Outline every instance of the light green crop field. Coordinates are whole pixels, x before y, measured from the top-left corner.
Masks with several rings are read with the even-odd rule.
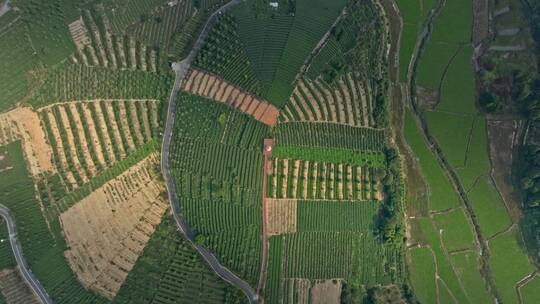
[[[448,251],[454,251],[472,248],[474,245],[473,237],[470,225],[462,208],[456,208],[456,209],[447,213],[434,215],[434,220],[436,225],[439,229],[443,241]]]
[[[442,11],[436,20],[435,20],[433,33],[430,39],[433,41],[456,45],[457,44],[469,42],[471,38],[472,20],[472,1],[468,0],[455,0],[446,2]]]
[[[536,276],[536,277],[523,286],[520,291],[522,296],[523,302],[523,303],[527,304],[531,304],[540,303],[540,277]]]
[[[484,281],[479,272],[479,267],[478,254],[470,251],[463,252],[452,254],[451,260],[456,273],[460,280],[471,303],[490,303],[492,300],[487,291]]]
[[[475,83],[473,69],[471,65],[472,51],[472,46],[462,46],[459,51],[450,63],[442,81],[441,90],[441,100],[435,109],[443,111],[462,113],[475,113],[475,105],[474,101],[475,97]]]
[[[458,46],[435,42],[430,41],[426,46],[419,60],[419,65],[416,74],[416,82],[419,86],[433,90],[438,90],[445,71],[451,59],[461,47]]]
[[[463,185],[467,190],[471,189],[478,178],[485,175],[489,174],[490,168],[490,162],[487,151],[487,137],[486,122],[484,118],[480,116],[475,118],[473,130],[471,134],[470,141],[466,155],[466,162],[464,167],[456,169],[456,170]]]
[[[405,137],[415,156],[421,168],[422,172],[430,190],[429,202],[430,210],[439,211],[450,209],[459,205],[459,198],[454,191],[450,182],[443,172],[435,157],[428,148],[418,129],[410,112],[407,112],[405,118],[405,125],[404,129]]]
[[[469,302],[462,288],[458,278],[452,267],[449,254],[444,243],[442,243],[440,238],[441,236],[440,231],[436,229],[430,219],[420,219],[419,222],[424,235],[435,256],[435,260],[437,264],[437,268],[439,277],[444,283],[450,291],[458,303],[467,303]]]
[[[408,251],[411,260],[409,269],[410,273],[410,278],[415,289],[415,294],[421,303],[437,303],[437,284],[435,279],[436,275],[435,271],[436,271],[434,259],[430,249],[425,247],[421,248],[413,248]]]
[[[521,249],[520,241],[518,240],[519,236],[515,229],[504,233],[489,241],[489,246],[491,254],[490,259],[490,263],[497,289],[504,303],[518,303],[518,296],[516,288],[516,284],[527,275],[531,273],[534,269],[529,262],[526,252]]]
[[[405,81],[407,77],[407,69],[416,44],[418,35],[430,11],[435,5],[437,1],[435,0],[415,0],[411,1],[407,0],[399,0],[397,2],[403,22],[403,26],[400,39],[400,50],[399,54],[400,66],[400,81]]]
[[[504,204],[499,194],[489,178],[485,177],[479,179],[475,185],[469,193],[469,198],[483,233],[488,237],[493,235],[509,227],[511,223],[510,219]]]
[[[408,1],[402,0],[397,2],[403,22],[403,26],[400,39],[400,51],[399,55],[400,65],[400,80],[405,81],[407,77],[407,70],[417,39],[420,28],[422,13],[421,0]]]
[[[473,117],[466,115],[459,115],[442,112],[437,112],[427,112],[426,115],[427,122],[431,133],[440,146],[448,162],[455,168],[463,166],[465,162],[465,157],[466,149],[468,144],[469,134],[473,125]]]

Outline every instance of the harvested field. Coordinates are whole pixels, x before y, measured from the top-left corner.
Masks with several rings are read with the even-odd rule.
[[[11,269],[7,270],[0,271],[0,292],[9,304],[39,304],[40,302],[33,293],[27,286],[20,275],[17,269]]]
[[[64,172],[68,183],[76,186],[86,182],[117,162],[127,157],[129,153],[135,150],[141,145],[153,139],[150,132],[158,127],[149,117],[158,114],[150,112],[157,111],[156,100],[93,100],[92,101],[59,103],[38,109],[51,146],[46,145],[52,153],[47,156],[50,163],[52,155],[58,170]],[[77,180],[74,176],[80,176],[81,182]],[[115,103],[118,112],[115,114]],[[143,129],[146,136],[142,135]],[[136,110],[139,106],[141,111]]]
[[[271,198],[284,199],[336,200],[355,200],[366,201],[371,200],[382,201],[384,197],[382,184],[374,168],[345,164],[283,159],[274,158],[272,176],[268,178],[271,181],[269,194]]]
[[[297,206],[296,200],[290,199],[266,199],[267,208],[268,234],[271,235],[276,235],[296,232]]]
[[[340,280],[327,280],[323,281],[316,281],[311,289],[311,304],[340,304],[340,298],[341,294],[342,284]]]
[[[21,140],[25,157],[28,163],[31,174],[35,176],[45,172],[55,173],[55,168],[52,162],[52,152],[51,147],[47,144],[44,130],[42,129],[38,114],[31,109],[26,107],[20,107],[0,115],[0,145],[4,145],[17,140]]]
[[[72,269],[85,287],[95,291],[110,299],[114,297],[161,219],[168,206],[163,194],[165,190],[164,185],[158,180],[159,172],[155,170],[160,157],[155,153],[104,185],[59,216],[69,250],[65,254]]]
[[[181,86],[182,89],[192,94],[201,96],[221,102],[225,103],[253,117],[257,120],[265,124],[272,126],[276,125],[280,110],[268,102],[244,92],[240,89],[216,76],[199,70],[193,69],[185,79]]]
[[[320,80],[300,79],[297,84],[282,116],[284,122],[300,121],[319,122],[330,122],[359,127],[368,127],[373,126],[371,110],[371,96],[365,93],[365,84],[357,81],[354,75],[350,73],[337,81],[336,84],[328,85]]]

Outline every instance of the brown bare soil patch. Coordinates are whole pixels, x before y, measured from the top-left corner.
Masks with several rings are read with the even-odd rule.
[[[29,288],[28,288],[17,269],[7,269],[0,272],[0,292],[9,304],[39,304],[40,302]]]
[[[142,116],[144,131],[145,135],[147,138],[151,138],[152,136],[151,128],[149,119],[147,114],[149,110],[146,102],[140,102],[141,111],[143,115]]]
[[[95,148],[96,152],[96,156],[100,164],[105,168],[106,164],[103,148],[100,143],[96,128],[97,128],[90,111],[88,108],[89,104],[87,103],[82,103],[81,106],[82,110],[82,114],[88,125],[88,130],[90,137],[89,139]],[[108,155],[109,157],[112,155]],[[113,158],[114,160],[114,155]]]
[[[82,17],[80,17],[80,18],[73,22],[68,25],[69,30],[72,38],[77,48],[77,49],[81,50],[86,46],[91,44],[91,41],[89,36],[88,35],[88,31],[82,19]]]
[[[72,159],[77,171],[85,183],[89,181],[89,177],[86,174],[85,170],[83,169],[78,157],[77,156],[77,145],[74,138],[73,131],[69,123],[69,119],[66,111],[64,107],[59,107],[60,118],[62,122],[64,130],[66,134],[66,139],[68,146],[67,148],[72,156]],[[60,124],[55,127],[60,128]]]
[[[0,143],[6,144],[16,140],[21,140],[23,149],[31,174],[35,176],[45,172],[55,172],[55,168],[52,162],[52,152],[51,148],[47,142],[45,132],[41,126],[38,114],[28,107],[20,107],[8,112],[0,114],[0,128],[2,132],[0,135]]]
[[[133,36],[129,36],[129,51],[130,55],[131,67],[132,70],[136,70],[137,67],[136,44],[135,38]]]
[[[316,281],[311,289],[311,304],[340,304],[340,299],[342,287],[342,284],[340,280],[326,280],[322,281]]]
[[[225,103],[253,117],[257,120],[265,124],[272,126],[276,125],[280,110],[268,102],[250,94],[214,75],[194,69],[189,73],[187,78],[183,82],[181,87],[184,91],[210,99]],[[264,106],[264,112],[258,109]]]
[[[309,304],[310,302],[310,293],[311,283],[309,279],[294,279],[294,291],[296,292],[297,298],[297,304]]]
[[[292,199],[266,199],[267,209],[268,235],[277,235],[296,232],[297,206],[296,200]]]
[[[65,110],[70,112],[71,115],[75,124],[75,130],[72,132],[76,132],[80,142],[81,150],[86,163],[89,170],[90,177],[95,176],[97,171],[91,154],[92,152],[89,151],[91,143],[87,139],[84,131],[84,127],[75,104],[71,103],[67,105]]]
[[[319,163],[302,160],[286,159],[280,159],[274,158],[273,169],[270,177],[274,185],[273,192],[270,196],[274,198],[295,199],[338,200],[373,200],[382,201],[384,198],[383,186],[376,169],[370,168],[365,168],[339,163]]]
[[[132,121],[131,123],[132,123],[136,138],[139,143],[143,143],[144,141],[144,137],[141,130],[141,125],[137,112],[137,108],[136,102],[139,102],[137,101],[127,101],[126,103],[125,101],[126,111],[130,111],[130,117]]]
[[[140,48],[139,56],[141,65],[141,70],[143,71],[147,71],[146,53],[147,49],[146,45],[141,45]]]
[[[120,101],[112,101],[118,103],[119,115],[120,121],[119,123],[121,124],[124,131],[124,138],[126,139],[129,151],[134,151],[135,149],[135,145],[134,141],[133,136],[130,131],[130,129],[126,110],[125,103],[126,102],[118,100]]]
[[[356,81],[351,72],[339,79],[335,84],[328,85],[318,80],[303,79],[299,80],[284,110],[283,121],[299,121],[332,122],[346,125],[368,127],[374,125],[369,116],[370,108],[368,104],[369,100],[366,96],[362,83]]]
[[[48,109],[44,111],[47,116],[49,121],[50,121],[52,133],[48,136],[53,136],[56,143],[56,155],[59,155],[57,160],[60,164],[61,170],[68,172],[67,177],[68,181],[71,185],[76,186],[77,182],[73,175],[69,170],[69,165],[68,167],[67,159],[65,155],[63,143],[60,135],[55,117],[51,111]]]
[[[158,179],[159,173],[154,170],[158,160],[158,154],[155,153],[98,189],[69,209],[60,216],[61,223],[69,250],[64,253],[72,269],[85,287],[95,291],[110,299],[114,297],[145,246],[168,206],[163,194],[164,186]]]

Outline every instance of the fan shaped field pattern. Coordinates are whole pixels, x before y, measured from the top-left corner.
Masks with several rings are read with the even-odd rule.
[[[366,285],[399,283],[403,279],[404,265],[399,249],[386,246],[375,234],[377,217],[385,201],[387,167],[385,130],[375,127],[375,91],[382,89],[373,87],[372,79],[352,68],[339,74],[334,81],[327,82],[316,75],[297,77],[306,59],[343,8],[339,2],[313,3],[309,1],[296,1],[297,14],[265,12],[263,7],[258,18],[251,5],[243,3],[219,18],[216,26],[209,33],[206,43],[180,85],[170,155],[171,173],[184,215],[198,235],[198,240],[218,257],[221,263],[254,287],[264,288],[262,295],[266,303],[285,303],[301,296],[307,304],[310,296],[328,289],[327,303],[338,303],[343,280],[356,280]],[[262,158],[263,140],[273,136],[275,144],[274,153]],[[310,4],[317,14],[305,16]],[[315,15],[325,20],[313,23]],[[269,252],[265,254],[266,241]]]

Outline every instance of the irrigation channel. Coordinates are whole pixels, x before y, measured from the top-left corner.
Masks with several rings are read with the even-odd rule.
[[[259,296],[249,285],[220,263],[213,253],[195,242],[195,234],[183,216],[181,208],[181,203],[176,192],[175,185],[170,173],[169,155],[176,110],[176,98],[179,92],[181,83],[185,77],[189,69],[192,62],[196,57],[211,29],[216,23],[219,16],[234,6],[242,2],[242,0],[232,0],[221,7],[210,16],[204,26],[187,57],[181,61],[172,63],[172,68],[175,74],[175,81],[170,95],[163,139],[161,154],[161,170],[165,181],[172,214],[179,229],[219,277],[241,290],[248,299],[250,303],[257,303]]]
[[[16,227],[15,222],[8,208],[0,204],[0,217],[4,218],[8,227],[9,239],[11,246],[19,271],[23,278],[26,284],[43,304],[51,304],[53,303],[46,291],[40,283],[34,276],[29,269],[23,255],[21,247],[17,239]]]

